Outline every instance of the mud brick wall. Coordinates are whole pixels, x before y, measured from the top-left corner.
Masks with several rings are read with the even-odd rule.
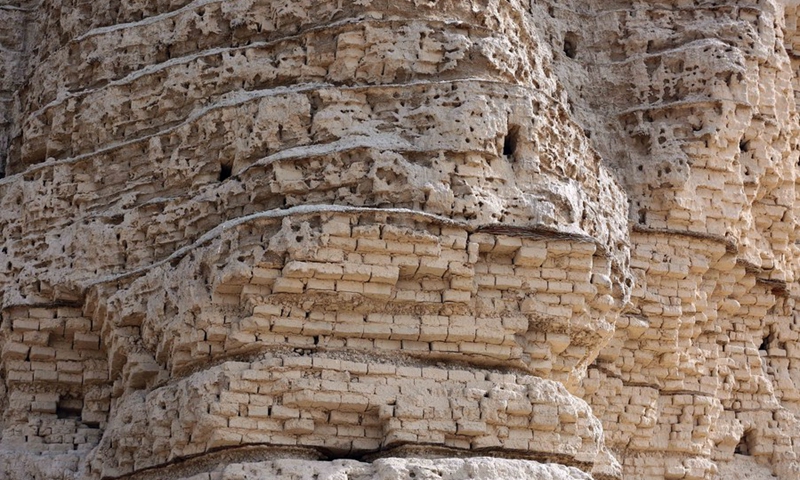
[[[539,0],[242,0],[0,1],[0,477],[45,480],[178,478],[196,480],[412,479],[799,479],[800,473],[800,334],[797,200],[798,196],[798,4],[791,0],[661,1]]]

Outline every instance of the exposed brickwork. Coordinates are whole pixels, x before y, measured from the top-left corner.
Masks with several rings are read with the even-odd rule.
[[[197,480],[344,478],[348,479],[684,479],[800,477],[800,325],[798,321],[797,124],[797,4],[775,0],[692,1],[418,0],[205,0],[79,1],[1,2],[0,28],[0,477],[27,479],[179,478]]]

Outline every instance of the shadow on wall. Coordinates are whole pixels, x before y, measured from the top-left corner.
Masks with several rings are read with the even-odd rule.
[[[752,430],[748,429],[749,430],[744,431],[739,441],[739,442],[735,448],[734,453],[738,455],[751,456],[752,447],[755,439]]]

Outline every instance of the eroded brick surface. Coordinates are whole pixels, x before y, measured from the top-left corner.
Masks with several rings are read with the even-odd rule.
[[[798,11],[795,2],[772,0],[691,1],[309,0],[157,0],[114,2],[6,1],[0,7],[0,378],[0,476],[25,479],[178,478],[205,480],[260,478],[426,479],[577,478],[616,479],[797,478],[800,474],[800,364],[796,241]]]

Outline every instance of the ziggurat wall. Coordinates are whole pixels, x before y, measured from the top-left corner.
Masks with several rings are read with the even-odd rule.
[[[797,223],[799,15],[795,1],[475,0],[193,0],[1,0],[0,5],[0,308],[0,477],[20,479],[363,480],[560,479],[800,479],[800,342]]]

